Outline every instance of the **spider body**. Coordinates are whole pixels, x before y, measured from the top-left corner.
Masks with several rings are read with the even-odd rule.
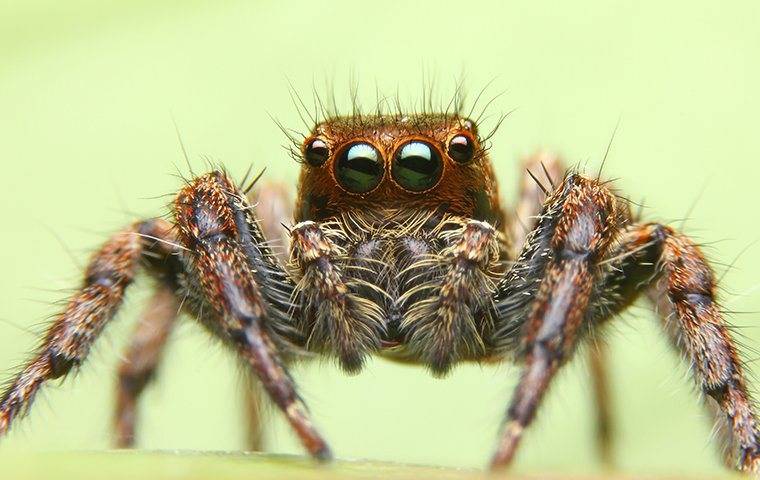
[[[445,284],[455,252],[451,251],[458,242],[472,242],[467,253],[484,267],[470,278],[448,279],[450,289],[467,289],[468,301],[474,303],[476,294],[486,297],[507,256],[507,237],[490,225],[505,225],[491,162],[478,139],[475,124],[455,115],[401,115],[364,117],[338,117],[317,125],[303,146],[303,163],[295,211],[302,226],[290,232],[297,272],[308,270],[308,252],[319,249],[318,242],[328,242],[339,264],[333,266],[348,277],[328,284],[346,283],[346,292],[331,291],[318,296],[307,286],[322,283],[317,277],[306,277],[299,302],[310,312],[300,315],[307,348],[336,355],[346,371],[357,371],[366,352],[378,352],[391,359],[428,364],[436,373],[444,373],[456,359],[482,360],[491,353],[485,342],[493,323],[487,302],[471,311],[457,300],[450,300],[465,311],[454,313],[444,299],[436,302],[434,293]],[[365,156],[353,168],[359,173],[341,171],[341,163],[352,149]],[[447,341],[427,329],[436,322],[435,308],[440,308],[443,323],[451,338]],[[309,162],[308,149],[315,144],[329,152],[326,158]],[[348,305],[346,316],[331,300],[344,294]],[[465,145],[457,161],[448,153],[452,146]],[[367,182],[366,188],[356,184],[357,180]],[[346,332],[336,330],[345,325]]]
[[[696,244],[669,226],[634,220],[627,203],[602,180],[565,171],[556,157],[540,154],[528,160],[528,172],[543,172],[545,187],[532,175],[521,177],[518,205],[506,210],[501,207],[492,165],[474,122],[457,114],[390,115],[334,117],[318,124],[298,148],[302,167],[292,216],[281,190],[261,185],[255,206],[223,170],[193,178],[176,194],[171,221],[152,219],[137,222],[110,238],[92,258],[81,287],[50,327],[35,355],[14,378],[0,398],[0,434],[6,432],[13,419],[25,411],[45,381],[66,375],[84,360],[94,340],[114,315],[141,265],[158,280],[155,294],[138,325],[119,372],[116,418],[117,445],[132,446],[137,399],[152,377],[178,313],[186,311],[235,352],[259,380],[261,386],[285,416],[309,453],[324,460],[332,454],[298,395],[286,366],[309,352],[332,356],[347,373],[358,372],[371,354],[426,366],[434,375],[443,376],[460,361],[513,361],[524,369],[508,411],[491,466],[509,465],[556,372],[571,359],[578,346],[644,293],[654,301],[673,344],[691,362],[697,383],[718,415],[725,432],[726,462],[743,471],[760,469],[760,433],[738,353],[717,305],[714,275]],[[592,364],[597,386],[600,444],[604,454],[609,436],[603,362],[595,350]],[[289,258],[285,259],[272,248],[270,240],[289,242]],[[285,231],[280,222],[295,223]]]

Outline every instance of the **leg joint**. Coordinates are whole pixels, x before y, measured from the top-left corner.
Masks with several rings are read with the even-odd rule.
[[[66,374],[75,366],[79,365],[79,359],[56,351],[50,351],[48,354],[48,362],[50,369],[50,378],[53,379],[59,378]]]

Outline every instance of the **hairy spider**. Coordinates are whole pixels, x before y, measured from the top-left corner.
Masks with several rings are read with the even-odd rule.
[[[286,366],[308,352],[332,356],[347,373],[359,373],[368,354],[424,365],[436,376],[444,376],[456,363],[512,361],[522,365],[522,374],[511,401],[491,465],[495,468],[509,465],[553,378],[581,343],[645,292],[657,306],[666,332],[689,361],[696,380],[724,426],[727,463],[743,471],[760,470],[760,442],[757,421],[737,350],[716,302],[715,278],[697,245],[669,226],[634,220],[627,201],[617,195],[608,182],[564,170],[558,158],[541,153],[528,160],[528,171],[542,169],[552,188],[526,176],[522,178],[518,205],[506,211],[501,207],[492,165],[474,121],[461,114],[425,114],[335,115],[317,124],[297,149],[301,167],[297,198],[292,215],[281,190],[260,186],[257,206],[249,202],[247,188],[236,185],[222,169],[190,179],[175,197],[171,219],[140,220],[110,238],[92,258],[81,287],[47,331],[35,356],[20,370],[0,398],[0,435],[27,409],[44,382],[63,376],[82,363],[95,340],[117,311],[141,264],[158,280],[155,294],[138,326],[119,373],[116,419],[119,446],[133,443],[136,401],[154,372],[166,340],[179,312],[188,312],[245,361],[313,457],[327,460],[332,454],[299,397]],[[595,357],[600,439],[608,438],[602,359]],[[289,236],[289,259],[284,262],[270,246],[270,240]]]

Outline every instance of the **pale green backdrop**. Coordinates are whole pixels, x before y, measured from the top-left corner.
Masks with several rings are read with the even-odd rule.
[[[435,78],[443,93],[452,93],[455,79],[463,77],[471,95],[495,78],[487,97],[506,91],[491,107],[494,113],[516,109],[493,139],[493,154],[505,199],[512,199],[519,158],[541,146],[556,150],[595,171],[617,122],[619,126],[604,173],[634,199],[645,201],[647,218],[675,222],[689,215],[685,230],[705,243],[720,275],[737,255],[736,267],[726,275],[722,297],[727,309],[745,313],[731,316],[749,349],[760,344],[759,245],[757,177],[760,172],[760,28],[757,2],[550,2],[254,1],[197,2],[80,0],[65,2],[15,1],[0,5],[0,289],[0,371],[7,377],[36,342],[29,332],[57,310],[52,303],[76,285],[85,255],[107,234],[133,218],[165,213],[166,195],[180,187],[175,165],[185,169],[172,119],[178,124],[196,170],[202,169],[204,154],[241,176],[250,163],[267,169],[267,176],[295,183],[296,165],[280,147],[286,141],[269,114],[298,129],[301,125],[288,93],[288,80],[303,93],[332,79],[345,106],[351,75],[360,81],[360,96],[374,99],[376,86],[409,98],[421,93],[422,78]],[[499,420],[518,376],[515,367],[459,368],[445,381],[431,379],[423,369],[400,367],[375,359],[360,377],[346,378],[328,363],[295,371],[304,396],[338,456],[473,467],[483,466],[492,451]],[[720,469],[710,438],[711,424],[701,410],[685,368],[670,351],[643,303],[618,321],[611,338],[617,446],[614,453],[623,470],[641,472],[716,472]],[[145,394],[139,444],[148,449],[236,450],[243,446],[239,367],[189,321],[174,333],[158,383]],[[0,447],[4,451],[108,449],[115,363],[146,291],[137,289],[76,378],[48,390]],[[516,466],[525,471],[592,471],[599,468],[593,449],[588,380],[581,361],[563,373],[520,451]],[[302,452],[277,413],[269,420],[268,449],[277,452]]]

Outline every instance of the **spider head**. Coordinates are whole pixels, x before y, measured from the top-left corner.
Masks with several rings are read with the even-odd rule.
[[[497,187],[488,155],[473,121],[456,115],[434,114],[335,117],[318,124],[305,139],[300,148],[302,168],[300,176],[296,209],[297,221],[309,220],[320,221],[351,209],[395,210],[402,209],[444,209],[451,214],[492,222],[501,222],[502,214],[499,208]]]

